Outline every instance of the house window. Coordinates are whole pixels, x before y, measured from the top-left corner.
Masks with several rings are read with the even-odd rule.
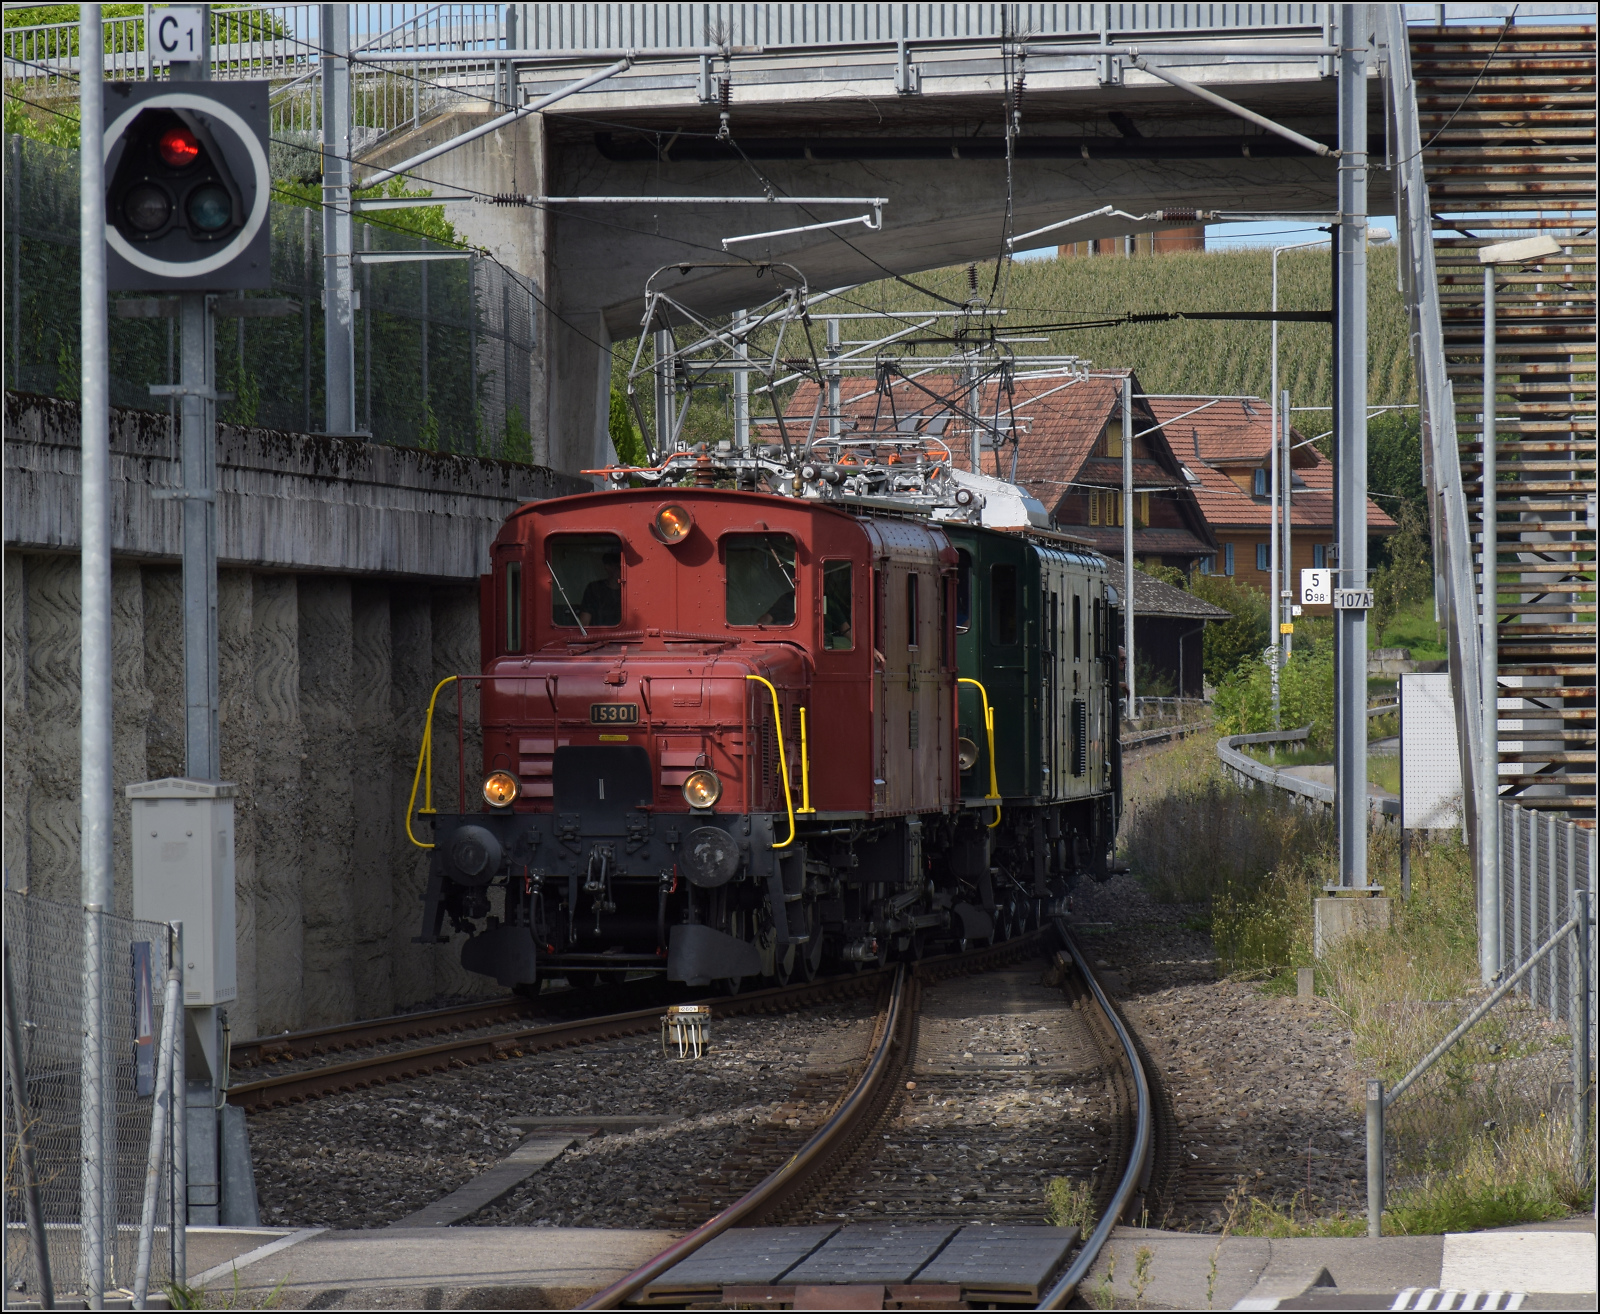
[[[1107,457],[1119,459],[1122,457],[1123,436],[1121,420],[1115,420],[1108,423],[1105,431],[1104,444],[1105,453]]]
[[[1090,492],[1090,525],[1095,526],[1119,527],[1123,525],[1123,508],[1121,494],[1113,491]]]
[[[1144,492],[1137,495],[1137,504],[1138,508],[1136,522],[1136,527],[1148,527],[1150,523],[1149,509],[1150,505],[1150,496],[1148,492]]]
[[[1256,546],[1256,571],[1266,573],[1271,569],[1269,553],[1269,544],[1259,542]]]
[[[1214,573],[1215,565],[1215,555],[1206,555],[1198,559],[1197,566],[1198,570],[1201,575],[1209,575]]]
[[[1269,496],[1268,471],[1262,468],[1256,468],[1253,473],[1254,482],[1253,491],[1256,497],[1265,497]]]
[[[1327,567],[1327,544],[1315,544],[1313,547],[1313,567],[1319,569]]]
[[[1225,543],[1224,548],[1224,573],[1231,578],[1235,573],[1235,556],[1233,543]]]

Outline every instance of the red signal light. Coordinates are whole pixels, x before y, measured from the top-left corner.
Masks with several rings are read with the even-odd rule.
[[[163,132],[158,141],[158,152],[164,163],[173,168],[182,168],[194,163],[200,153],[200,145],[194,133],[184,126],[174,126]]]

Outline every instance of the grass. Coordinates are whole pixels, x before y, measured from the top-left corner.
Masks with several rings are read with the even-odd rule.
[[[1360,1070],[1393,1084],[1429,1052],[1482,996],[1478,984],[1474,880],[1468,851],[1453,835],[1412,841],[1410,902],[1392,897],[1389,929],[1349,937],[1317,961],[1312,954],[1314,902],[1323,885],[1337,881],[1337,853],[1331,829],[1265,789],[1241,790],[1227,779],[1190,744],[1130,771],[1124,841],[1134,872],[1158,899],[1205,904],[1220,974],[1261,981],[1260,989],[1277,995],[1295,992],[1295,968],[1316,965],[1318,992],[1345,1021]],[[1570,1114],[1560,1111],[1556,1091],[1570,1069],[1570,1049],[1564,1031],[1516,996],[1504,1000],[1391,1108],[1387,1127],[1392,1149],[1385,1228],[1392,1233],[1429,1234],[1544,1220],[1586,1209],[1590,1198],[1572,1171]],[[1310,1214],[1299,1201],[1241,1199],[1234,1231],[1263,1236],[1361,1235],[1366,1229],[1364,1216]],[[1369,879],[1399,895],[1399,832],[1382,826],[1369,836]],[[1375,775],[1399,771],[1396,758],[1372,758]]]
[[[1434,603],[1430,599],[1411,604],[1401,609],[1379,635],[1374,626],[1369,643],[1372,648],[1405,648],[1411,659],[1421,661],[1445,660],[1449,657],[1444,627],[1434,622]]]

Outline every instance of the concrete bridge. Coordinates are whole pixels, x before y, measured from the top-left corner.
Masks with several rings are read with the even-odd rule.
[[[536,102],[629,50],[683,51],[647,58],[542,112],[420,165],[411,176],[483,194],[618,198],[609,204],[559,202],[526,208],[463,203],[450,211],[458,229],[540,283],[550,311],[544,331],[549,463],[572,471],[604,459],[609,343],[638,333],[646,278],[663,264],[775,259],[799,266],[814,290],[997,256],[1005,238],[1106,204],[1138,216],[1154,210],[1329,211],[1334,205],[1336,163],[1134,65],[1168,71],[1329,147],[1335,140],[1332,5],[833,5],[585,5],[586,27],[576,33],[553,26],[576,10],[516,5],[499,59],[513,67],[514,103]],[[886,197],[881,229],[827,229],[722,248],[720,239],[852,217],[867,207],[657,203],[627,197],[761,197]],[[675,290],[709,313],[726,312],[769,296],[747,268],[696,269],[674,279]],[[489,99],[389,138],[364,163],[390,167],[505,111]],[[1073,226],[1070,241],[1132,232],[1128,220],[1110,217]],[[1383,160],[1379,81],[1370,93],[1374,159]],[[1386,175],[1374,170],[1372,209],[1388,206]]]

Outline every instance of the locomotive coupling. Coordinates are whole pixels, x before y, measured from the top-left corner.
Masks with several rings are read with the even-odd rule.
[[[844,948],[842,958],[848,962],[876,962],[880,955],[880,946],[876,937],[866,937],[851,943]]]

